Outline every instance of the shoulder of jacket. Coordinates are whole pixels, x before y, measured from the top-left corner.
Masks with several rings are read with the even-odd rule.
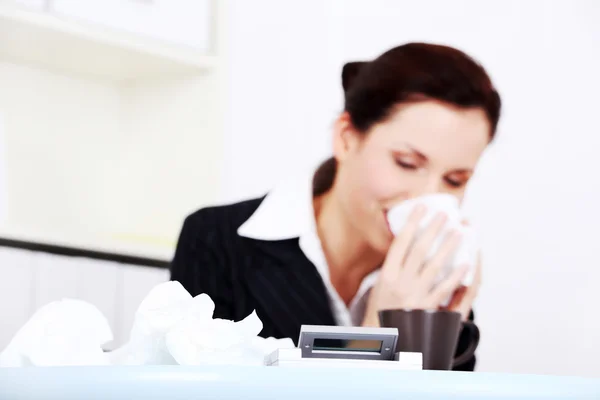
[[[259,198],[255,198],[234,203],[204,207],[188,215],[185,219],[184,224],[184,228],[194,230],[198,229],[205,230],[215,229],[216,230],[223,230],[223,229],[235,231],[254,213],[263,200],[264,196]]]

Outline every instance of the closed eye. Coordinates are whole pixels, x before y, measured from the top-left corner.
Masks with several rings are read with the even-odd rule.
[[[445,179],[446,182],[449,186],[457,188],[464,186],[467,183],[465,182],[452,180],[450,179]]]
[[[467,175],[463,175],[459,177],[456,177],[458,176],[444,178],[444,180],[448,186],[455,188],[460,188],[466,186],[470,178],[471,177]]]
[[[401,167],[408,170],[415,170],[419,167],[417,165],[405,162],[400,160],[396,160],[396,163]]]

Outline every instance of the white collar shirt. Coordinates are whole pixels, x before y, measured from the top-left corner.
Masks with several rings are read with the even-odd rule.
[[[347,306],[331,282],[328,265],[317,231],[313,203],[312,180],[313,174],[306,174],[297,178],[291,178],[284,181],[269,192],[252,216],[239,227],[238,234],[244,237],[260,240],[272,241],[298,238],[300,247],[304,254],[314,265],[321,277],[326,288],[332,312],[338,325],[345,326],[357,326],[362,323],[369,293],[377,278],[378,271],[374,271],[363,280],[355,296]]]

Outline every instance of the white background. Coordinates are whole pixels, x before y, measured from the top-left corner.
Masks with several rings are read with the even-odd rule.
[[[600,1],[417,1],[379,0],[299,1],[239,0],[234,2],[231,30],[230,108],[223,199],[232,200],[260,194],[292,171],[312,165],[330,152],[330,125],[342,105],[340,70],[345,61],[369,59],[390,47],[408,41],[431,41],[453,45],[470,53],[485,65],[500,90],[505,105],[497,140],[485,158],[468,196],[468,212],[484,236],[484,284],[476,306],[477,319],[482,331],[478,367],[479,371],[501,371],[600,375],[596,361],[600,358],[599,280],[598,231],[600,224],[600,184],[598,180],[600,137],[597,120],[600,61]]]
[[[502,94],[504,109],[497,140],[485,157],[468,196],[468,212],[481,231],[485,256],[484,285],[475,308],[482,333],[477,370],[490,371],[587,375],[600,376],[599,314],[597,234],[600,223],[600,186],[598,182],[600,133],[597,122],[600,61],[600,2],[592,0],[520,1],[286,0],[227,0],[218,4],[228,12],[219,72],[225,77],[223,86],[201,79],[191,88],[185,83],[121,89],[0,63],[2,87],[8,87],[9,95],[0,94],[0,104],[8,118],[7,148],[22,149],[7,156],[29,175],[9,175],[11,208],[16,190],[33,210],[43,198],[44,214],[47,226],[63,219],[64,201],[57,193],[67,193],[77,211],[87,207],[87,224],[104,224],[107,215],[127,226],[144,226],[156,233],[161,225],[175,233],[177,221],[194,208],[217,202],[222,203],[260,195],[289,174],[312,166],[330,154],[330,126],[342,106],[340,71],[344,62],[371,58],[392,46],[414,40],[452,44],[472,54],[486,66]],[[130,186],[126,175],[115,180],[98,175],[94,185],[77,175],[100,174],[89,162],[93,150],[80,159],[69,157],[70,167],[55,167],[63,142],[82,147],[82,134],[90,135],[100,151],[115,143],[121,154],[143,149],[130,158],[122,157],[124,170],[154,184]],[[43,117],[43,100],[35,97],[35,87],[48,88],[50,108],[60,118],[25,119],[32,106]],[[165,217],[136,225],[134,220],[150,213],[150,203],[143,203],[145,191],[150,190]],[[214,114],[210,98],[224,96],[223,127],[213,119],[203,120],[203,108]],[[134,303],[148,287],[166,276],[156,274],[145,280],[130,279]],[[25,160],[22,152],[34,141],[51,150]],[[48,187],[39,187],[36,171],[48,178],[60,172]],[[108,203],[98,200],[99,181],[104,183],[110,196]],[[164,95],[185,100],[165,110]],[[198,171],[197,185],[188,185],[190,168]],[[172,163],[159,164],[152,162],[166,151]],[[110,294],[94,301],[116,304]],[[62,272],[43,275],[60,282]],[[37,298],[61,297],[61,291]],[[81,293],[69,286],[63,293]],[[74,183],[87,190],[74,190]],[[34,100],[29,106],[25,94]],[[141,211],[134,204],[146,204]],[[7,306],[1,314],[13,312]]]

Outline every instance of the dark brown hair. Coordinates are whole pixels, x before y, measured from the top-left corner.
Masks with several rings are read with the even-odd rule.
[[[345,96],[344,111],[348,113],[353,126],[360,133],[367,134],[374,125],[387,119],[398,104],[413,101],[418,98],[433,99],[463,108],[481,108],[485,112],[490,124],[490,141],[494,137],[500,116],[501,99],[484,68],[477,62],[462,51],[447,46],[423,43],[410,43],[390,49],[371,62],[352,62],[345,64],[342,70],[342,85]],[[325,193],[332,187],[336,175],[337,163],[334,158],[329,158],[319,167],[313,179],[313,192],[315,196]]]

